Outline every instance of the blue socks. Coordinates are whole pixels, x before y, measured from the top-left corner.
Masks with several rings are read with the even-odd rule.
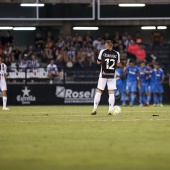
[[[121,95],[122,106],[123,105],[127,104],[126,103],[126,93],[122,92]]]
[[[148,94],[147,97],[147,104],[150,104],[151,98],[151,94]]]
[[[157,94],[154,94],[154,104],[158,104],[158,101]]]
[[[130,102],[133,106],[135,99],[136,95],[132,93],[130,95]]]
[[[159,94],[159,104],[162,104],[163,99],[163,95],[161,94]]]

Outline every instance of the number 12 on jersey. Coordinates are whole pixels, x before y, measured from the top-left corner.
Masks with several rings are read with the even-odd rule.
[[[105,58],[106,65],[106,69],[113,70],[115,69],[114,65],[115,67],[115,61],[116,60],[107,58],[106,60]]]

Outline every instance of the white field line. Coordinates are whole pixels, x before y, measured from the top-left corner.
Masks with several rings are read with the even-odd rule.
[[[170,119],[149,119],[145,120],[139,119],[134,119],[128,120],[130,119],[122,120],[118,120],[114,119],[110,120],[106,119],[98,120],[90,119],[86,119],[88,120],[68,120],[64,121],[60,120],[56,120],[52,123],[57,122],[130,122],[145,121],[170,121]],[[20,120],[16,121],[18,120],[12,121],[7,121],[9,120],[5,121],[7,120],[4,121],[0,120],[0,122],[10,122],[25,123],[38,123],[49,122],[47,121],[39,121],[35,120],[37,121],[32,121],[28,120],[27,122],[27,120],[23,121],[18,121]]]

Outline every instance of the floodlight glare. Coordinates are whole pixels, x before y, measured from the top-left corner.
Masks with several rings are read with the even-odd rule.
[[[119,7],[144,7],[146,5],[144,4],[119,4]]]
[[[44,7],[44,4],[32,3],[21,3],[20,6],[25,7]]]
[[[157,29],[167,29],[167,26],[157,26]]]
[[[36,27],[14,27],[13,30],[22,31],[31,31],[36,30]]]
[[[4,27],[0,27],[0,30],[12,30],[13,28],[14,27],[6,26],[2,26]]]
[[[98,27],[73,27],[73,30],[98,30],[100,28]]]
[[[144,30],[153,30],[157,28],[154,26],[142,26],[141,29]]]

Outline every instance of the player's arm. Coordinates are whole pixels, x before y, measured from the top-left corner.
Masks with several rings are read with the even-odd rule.
[[[139,69],[138,68],[137,75],[138,85],[141,86],[142,85],[140,75]]]
[[[104,50],[101,50],[98,56],[97,63],[97,64],[101,64],[102,56],[102,54]]]
[[[128,72],[129,68],[129,66],[125,66],[123,72],[123,74],[126,74]]]
[[[142,85],[141,81],[140,74],[137,74],[138,85],[141,86]]]
[[[163,83],[165,79],[165,75],[163,73],[162,78],[160,82],[160,84],[164,84]]]
[[[101,60],[98,60],[97,58],[97,64],[101,64]]]
[[[4,76],[6,83],[7,81],[7,74],[5,72]]]
[[[47,71],[49,75],[50,73],[50,69],[47,65]]]
[[[57,67],[56,66],[55,73],[59,80],[60,80],[60,75]]]
[[[127,59],[126,66],[124,68],[123,73],[126,73],[127,71],[127,69],[129,65],[130,59]]]
[[[59,76],[59,72],[57,67],[55,67],[55,73],[58,77]]]
[[[118,58],[116,66],[119,67],[120,67],[120,54],[121,53],[117,52],[118,56]]]
[[[123,74],[127,73],[127,67],[124,67],[123,72]]]
[[[5,64],[4,71],[4,76],[6,83],[7,81],[7,68]]]

